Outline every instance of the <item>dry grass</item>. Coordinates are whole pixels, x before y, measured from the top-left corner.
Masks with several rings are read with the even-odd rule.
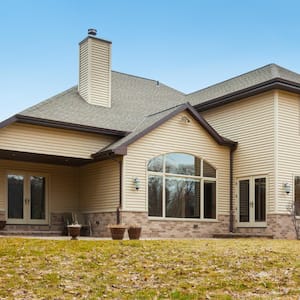
[[[300,291],[300,241],[264,240],[188,240],[147,241],[63,241],[6,238],[0,238],[0,299],[7,299],[193,299],[299,299]]]

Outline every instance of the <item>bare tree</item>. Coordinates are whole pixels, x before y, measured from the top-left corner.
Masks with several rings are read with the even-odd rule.
[[[295,230],[296,236],[297,239],[300,240],[300,218],[299,220],[298,215],[296,210],[296,206],[294,201],[293,200],[289,208],[289,209],[292,219],[293,225]]]

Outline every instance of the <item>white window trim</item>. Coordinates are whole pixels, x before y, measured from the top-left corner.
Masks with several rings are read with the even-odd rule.
[[[50,213],[50,205],[49,201],[50,197],[49,195],[50,191],[50,175],[47,173],[35,171],[31,171],[25,170],[27,171],[16,169],[7,169],[5,172],[5,204],[6,216],[7,224],[17,224],[40,225],[46,225],[50,224],[49,211]],[[16,175],[20,175],[24,176],[24,181],[25,187],[25,193],[27,192],[28,195],[29,182],[28,181],[30,176],[41,176],[45,178],[45,202],[46,200],[45,207],[45,219],[43,220],[30,220],[28,215],[26,220],[30,222],[25,223],[24,224],[25,218],[23,219],[24,221],[18,221],[18,219],[9,219],[8,216],[8,175],[10,175],[11,174]]]
[[[214,222],[218,222],[218,183],[217,185],[218,179],[218,169],[213,166],[216,171],[216,177],[203,177],[203,165],[204,159],[200,158],[200,176],[169,173],[165,173],[165,163],[166,155],[170,153],[160,154],[163,155],[163,172],[148,171],[148,164],[151,159],[146,163],[146,174],[147,182],[146,195],[147,211],[149,214],[149,207],[148,180],[149,176],[162,176],[162,217],[152,216],[147,215],[149,220],[180,221],[184,222],[187,221],[195,222],[196,221]],[[175,177],[180,178],[197,180],[200,184],[200,218],[180,218],[166,217],[165,185],[165,181],[166,177]],[[216,182],[216,218],[204,218],[204,181],[212,182]],[[195,156],[195,155],[187,153],[183,153],[185,154]],[[182,153],[180,152],[173,152],[176,153]]]
[[[292,198],[293,196],[292,200],[292,202],[293,200],[292,205],[294,205],[294,210],[295,208],[295,204],[296,188],[295,181],[296,177],[300,177],[300,175],[293,175],[293,193]],[[296,219],[300,219],[300,215],[296,215],[296,211],[295,213],[295,217]]]

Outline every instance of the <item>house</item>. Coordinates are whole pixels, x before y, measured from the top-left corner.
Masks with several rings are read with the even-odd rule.
[[[238,233],[268,234],[278,238],[295,238],[294,219],[291,207],[295,203],[295,213],[300,216],[300,75],[273,64],[261,68],[187,95],[157,81],[111,71],[111,42],[98,38],[91,32],[79,45],[79,85],[25,110],[0,123],[0,219],[7,221],[2,233],[27,232],[62,232],[64,227],[64,214],[77,211],[91,221],[93,236],[108,236],[107,224],[116,223],[118,217],[125,224],[136,223],[143,226],[143,237],[211,237],[215,234]]]

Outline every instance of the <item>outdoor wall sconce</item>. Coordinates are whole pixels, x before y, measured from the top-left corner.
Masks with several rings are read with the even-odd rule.
[[[186,124],[190,123],[191,122],[189,118],[185,116],[182,116],[181,118],[181,122],[185,123]]]
[[[291,192],[291,187],[289,183],[284,183],[283,188],[284,186],[284,191],[285,191],[287,195]]]
[[[136,190],[139,190],[140,188],[140,182],[139,178],[134,178],[134,185]]]

